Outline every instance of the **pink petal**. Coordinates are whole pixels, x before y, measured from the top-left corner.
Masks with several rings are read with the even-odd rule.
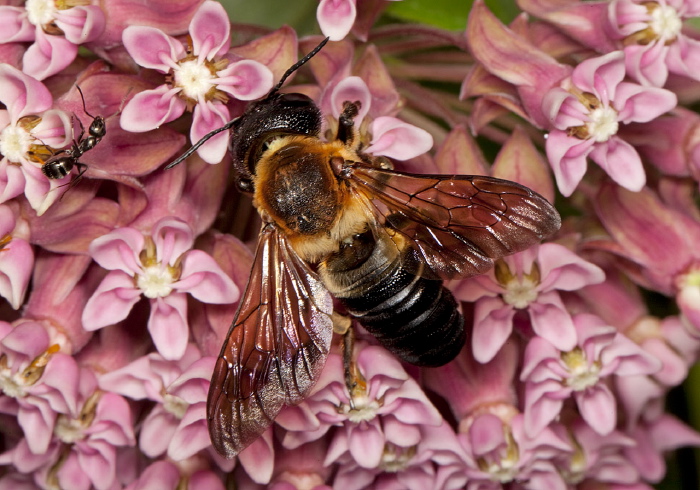
[[[575,327],[572,319],[565,307],[558,293],[554,292],[548,292],[539,294],[536,303],[532,303],[529,308],[530,317],[533,329],[537,335],[539,335],[551,343],[558,349],[562,351],[571,351],[576,345],[577,338]]]
[[[3,203],[23,193],[24,189],[26,185],[26,181],[22,169],[16,165],[11,165],[5,157],[0,162],[0,203]],[[2,89],[0,86],[0,93],[2,93]]]
[[[432,148],[433,144],[432,136],[427,131],[402,121],[394,117],[382,116],[377,118],[372,122],[371,129],[373,136],[370,146],[364,151],[377,155],[382,155],[399,160],[407,160],[427,152]]]
[[[168,297],[151,300],[151,310],[148,328],[157,350],[166,360],[178,360],[184,355],[188,341],[187,304],[186,294],[172,293]]]
[[[166,123],[174,120],[181,116],[185,110],[186,106],[185,102],[177,96],[179,88],[170,89],[167,85],[162,85],[155,89],[143,91],[135,95],[125,106],[120,117],[120,124],[123,130],[134,132],[144,132],[153,130]]]
[[[45,34],[41,29],[37,28],[37,37],[35,41],[27,50],[23,58],[23,71],[29,75],[39,80],[42,80],[58,73],[71,64],[77,55],[78,49],[77,45],[72,43],[63,37]]]
[[[0,64],[0,102],[5,105],[8,112],[13,123],[25,116],[40,113],[51,108],[53,101],[52,95],[43,83],[13,67],[7,64]]]
[[[582,179],[586,172],[587,166],[586,158],[588,153],[592,150],[593,140],[580,140],[574,137],[568,136],[565,131],[556,130],[551,132],[547,135],[546,144],[546,153],[550,164],[554,172],[557,185],[561,193],[567,197],[571,195]]]
[[[573,84],[580,90],[593,94],[606,105],[610,102],[616,99],[616,91],[618,86],[625,76],[624,54],[620,51],[614,51],[605,55],[587,59],[577,65],[571,76]]]
[[[185,55],[185,50],[183,44],[156,28],[147,26],[129,26],[123,31],[122,38],[124,46],[135,62],[141,66],[159,71],[165,73],[177,67],[177,61]]]
[[[173,217],[164,217],[157,222],[152,228],[151,235],[156,246],[157,260],[160,263],[166,263],[173,266],[180,258],[186,252],[191,249],[194,243],[194,237],[191,229],[189,225],[180,219]]]
[[[28,21],[25,8],[7,5],[0,6],[0,44],[12,43],[29,42],[34,41],[35,33],[35,26]]]
[[[605,279],[605,272],[597,266],[584,260],[573,252],[561,245],[553,243],[545,243],[540,246],[537,260],[543,280],[539,287],[541,291],[547,291],[555,289],[574,291],[588,285],[602,283]]]
[[[330,41],[340,41],[349,33],[355,21],[356,15],[356,11],[355,0],[321,0],[317,9],[316,16],[321,30],[325,36],[330,37]]]
[[[82,315],[82,321],[85,329],[91,331],[110,325],[115,324],[126,318],[134,305],[141,298],[141,291],[134,286],[132,277],[120,271],[113,271],[106,276],[86,305]]]
[[[21,408],[17,416],[17,422],[23,430],[27,444],[31,452],[35,454],[42,454],[46,452],[49,446],[52,436],[57,413],[51,409],[46,401],[37,398],[33,400],[31,405],[28,403]]]
[[[396,445],[403,447],[409,447],[417,445],[422,441],[422,434],[418,425],[411,425],[400,422],[392,417],[387,417],[383,419],[383,428],[386,440]]]
[[[613,431],[617,422],[617,413],[615,400],[611,392],[607,387],[599,383],[595,386],[574,394],[581,415],[590,427],[599,434],[604,435],[608,434]]]
[[[162,395],[160,392],[163,388],[163,383],[161,378],[157,374],[152,371],[150,356],[144,356],[119,369],[106,373],[99,378],[99,385],[102,389],[114,392],[135,400],[147,399],[155,401],[162,401]]]
[[[41,140],[45,144],[57,148],[62,148],[72,142],[72,129],[73,123],[71,115],[61,110],[51,109],[42,113],[41,122],[31,131],[31,135]]]
[[[659,87],[665,86],[668,76],[668,67],[666,63],[669,47],[663,42],[657,40],[645,45],[631,45],[624,48],[626,70],[629,75],[643,85],[649,85]]]
[[[642,189],[646,182],[646,177],[641,160],[638,153],[630,144],[616,136],[614,136],[605,143],[600,143],[595,145],[590,153],[590,158],[603,168],[614,181],[623,187],[632,191],[638,191]]]
[[[134,228],[120,228],[108,234],[95,239],[91,244],[89,248],[90,254],[99,265],[108,270],[119,270],[131,276],[140,273],[142,270],[139,255],[145,247],[145,240],[143,234]]]
[[[525,406],[524,410],[525,422],[524,424],[526,433],[531,437],[536,437],[553,421],[559,416],[565,399],[570,395],[571,389],[562,389],[562,386],[556,381],[546,381],[539,383],[527,383],[525,390]]]
[[[182,292],[187,292],[202,302],[213,304],[229,304],[237,301],[240,295],[239,289],[233,282],[221,269],[214,259],[204,252],[197,250],[192,250],[187,253],[182,262],[182,279],[172,286]]]
[[[238,460],[247,473],[253,481],[261,485],[269,483],[272,477],[275,466],[275,454],[272,437],[272,430],[268,430],[247,448],[238,455]]]
[[[332,114],[337,119],[340,115],[343,109],[344,102],[360,102],[360,107],[359,112],[355,119],[355,123],[359,126],[371,107],[372,95],[363,79],[357,76],[351,76],[343,79],[333,88],[330,99]]]
[[[5,250],[0,251],[0,296],[4,297],[10,304],[12,308],[17,309],[22,305],[34,265],[34,256],[32,247],[24,240],[14,238],[9,245],[5,245]]]
[[[476,303],[473,337],[472,342],[472,351],[475,358],[480,362],[485,363],[493,359],[512,333],[515,311],[511,306],[504,304],[500,298],[483,298]]]
[[[253,60],[242,60],[231,64],[223,70],[219,71],[215,80],[218,89],[227,93],[240,100],[254,100],[262,97],[268,93],[272,87],[274,82],[274,78],[272,72],[263,64]]]
[[[94,5],[87,5],[85,6],[77,6],[63,10],[58,10],[58,14],[56,17],[56,24],[64,33],[66,39],[75,45],[91,42],[98,38],[104,30],[105,24],[105,17],[101,7]]]
[[[207,428],[205,403],[190,406],[181,421],[168,447],[168,457],[178,461],[184,460],[192,456],[201,450],[211,445],[209,434]]]
[[[495,415],[487,413],[475,417],[474,421],[468,432],[469,441],[474,455],[483,455],[495,450],[505,442],[504,439],[503,422]]]
[[[365,424],[352,427],[345,427],[348,432],[348,448],[353,458],[357,464],[365,468],[376,468],[380,462],[385,442],[385,437],[377,424]]]
[[[139,447],[144,454],[151,458],[159,457],[165,453],[178,427],[179,421],[174,415],[166,411],[162,405],[153,408],[147,417],[143,422],[139,437]]]
[[[219,128],[229,121],[229,113],[228,109],[224,104],[208,102],[197,104],[193,112],[193,120],[190,132],[190,141],[195,142],[211,131]],[[212,164],[218,163],[225,157],[228,147],[229,135],[229,131],[224,131],[211,138],[197,150],[197,154],[205,161]]]
[[[618,117],[620,121],[624,123],[635,122],[648,122],[675,108],[678,102],[677,97],[673,92],[665,89],[653,87],[646,87],[636,84],[623,82],[618,85],[616,97],[614,102],[619,114]]]
[[[211,60],[217,55],[222,56],[227,52],[230,44],[230,22],[227,14],[224,8],[220,3],[212,1],[205,1],[201,5],[190,22],[189,31],[192,41],[193,51],[200,59],[204,58]]]
[[[674,43],[670,45],[666,59],[666,64],[671,72],[689,77],[698,81],[698,76],[696,68],[700,62],[700,41],[689,36],[681,35]]]

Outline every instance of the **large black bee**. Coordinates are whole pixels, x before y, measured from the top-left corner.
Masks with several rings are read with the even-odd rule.
[[[43,174],[50,179],[60,179],[68,175],[75,166],[78,170],[78,174],[75,179],[71,182],[71,186],[76,184],[82,177],[89,166],[79,161],[82,155],[96,146],[106,134],[106,120],[101,116],[93,116],[86,110],[85,99],[82,90],[76,85],[81,97],[84,111],[93,120],[89,127],[87,136],[85,136],[85,129],[79,118],[78,121],[80,128],[80,133],[69,148],[61,150],[44,163],[41,168]]]
[[[243,115],[205,137],[232,128],[229,147],[240,191],[251,193],[263,222],[250,279],[213,373],[207,404],[209,431],[215,449],[224,456],[234,457],[267,429],[283,407],[301,402],[316,383],[329,351],[333,329],[333,297],[390,351],[404,360],[420,366],[438,366],[451,361],[465,343],[463,320],[453,295],[441,284],[444,279],[480,274],[492,267],[494,259],[526,249],[558,230],[560,215],[544,197],[517,183],[484,176],[413,175],[387,169],[385,161],[363,152],[353,121],[359,104],[346,101],[334,141],[321,140],[322,114],[314,102],[303,94],[278,92],[286,78],[322,48],[327,39],[290,69],[265,98],[250,105]],[[202,144],[202,140],[169,167],[182,160]]]

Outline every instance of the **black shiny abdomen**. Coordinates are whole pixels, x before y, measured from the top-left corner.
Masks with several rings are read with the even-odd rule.
[[[465,343],[464,320],[457,308],[457,303],[450,291],[444,287],[442,281],[424,278],[405,267],[405,257],[390,258],[375,246],[370,255],[362,262],[343,269],[344,256],[328,258],[324,267],[327,285],[336,298],[347,308],[349,314],[356,318],[383,346],[402,359],[415,365],[430,367],[440,366],[454,359]],[[339,287],[334,278],[339,280],[343,276],[347,282],[343,288]],[[329,268],[333,270],[332,276],[327,275]]]

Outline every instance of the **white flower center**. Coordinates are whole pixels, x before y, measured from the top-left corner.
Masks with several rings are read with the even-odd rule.
[[[373,399],[371,400],[365,395],[357,395],[352,398],[354,406],[346,405],[345,404],[340,407],[340,412],[345,414],[351,422],[358,424],[363,421],[368,421],[375,418],[381,405],[378,401]]]
[[[506,290],[502,295],[503,300],[507,303],[518,309],[522,309],[526,308],[537,299],[538,295],[536,288],[538,286],[538,282],[532,278],[524,275],[522,278],[513,277],[505,286]]]
[[[586,125],[589,134],[597,143],[605,142],[612,136],[617,133],[619,125],[618,120],[618,114],[616,110],[608,106],[602,106],[592,110],[589,114],[589,121]]]
[[[10,368],[5,367],[0,370],[0,389],[6,396],[17,399],[26,396],[26,389],[27,385],[24,381],[24,379],[20,372],[13,374]]]
[[[204,97],[211,88],[216,85],[213,80],[215,79],[208,67],[200,63],[196,60],[189,60],[178,65],[178,69],[174,71],[174,77],[175,85],[181,87],[184,95],[194,100],[199,100],[200,97]]]
[[[57,10],[54,0],[27,0],[25,6],[29,22],[35,25],[43,26],[53,21],[57,14]]]
[[[57,418],[54,430],[55,435],[63,442],[67,444],[72,444],[85,438],[84,427],[81,420],[69,417],[63,414],[62,414]]]
[[[570,375],[565,381],[566,385],[577,391],[582,391],[589,387],[593,386],[599,382],[600,366],[596,363],[589,363],[583,351],[579,347],[569,352],[562,353],[561,357],[569,371]]]
[[[186,401],[179,397],[171,395],[166,393],[164,397],[163,406],[165,410],[169,413],[173,415],[178,419],[181,420],[184,416],[190,404],[186,402]]]
[[[4,155],[10,162],[19,163],[26,159],[26,155],[35,139],[24,129],[18,126],[13,125],[9,125],[0,132],[0,154]]]
[[[491,462],[484,468],[485,472],[491,475],[492,480],[501,482],[502,483],[508,483],[514,480],[518,474],[517,466],[518,460],[511,455],[496,461]]]
[[[163,266],[159,264],[157,264],[143,268],[143,273],[137,276],[137,287],[142,290],[145,297],[151,299],[168,296],[173,291],[171,286],[175,279],[167,266]]]
[[[674,39],[681,33],[682,25],[682,20],[675,9],[669,6],[657,5],[651,12],[651,19],[649,25],[659,38],[666,39]]]

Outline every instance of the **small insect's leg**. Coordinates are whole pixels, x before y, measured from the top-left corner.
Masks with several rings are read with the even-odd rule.
[[[71,189],[78,184],[78,183],[82,178],[83,174],[87,171],[88,165],[80,162],[75,162],[74,166],[78,168],[78,175],[69,182],[68,182],[56,188],[60,188],[65,186],[69,186],[67,191],[63,194],[59,200],[62,200],[65,195]]]
[[[73,143],[74,147],[79,147],[79,143],[83,138],[85,130],[83,125],[80,119],[73,114],[72,119],[76,119],[80,128],[80,132],[78,137],[77,138],[73,137]],[[72,126],[71,129],[73,128]]]
[[[354,119],[359,113],[361,105],[359,101],[351,102],[346,100],[343,105],[343,110],[339,117],[338,126],[338,131],[336,139],[347,145],[351,145],[355,137],[354,123]]]

